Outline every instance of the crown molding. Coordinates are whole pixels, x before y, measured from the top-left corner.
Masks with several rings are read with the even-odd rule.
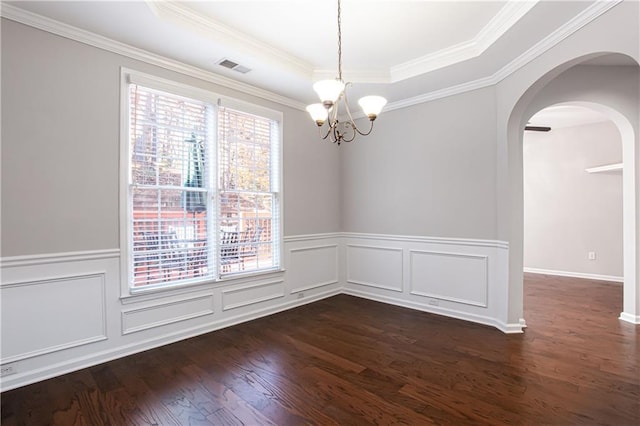
[[[460,84],[429,92],[413,97],[389,103],[384,107],[383,111],[390,111],[405,108],[419,104],[428,102],[447,97],[475,90],[494,85],[495,84],[495,80],[494,76],[487,77]]]
[[[473,41],[467,41],[442,50],[391,67],[390,72],[390,82],[393,83],[401,81],[449,66],[478,56],[482,53]]]
[[[557,30],[550,34],[496,72],[490,76],[463,83],[387,104],[383,111],[389,111],[404,108],[450,96],[495,85],[525,65],[538,57],[615,6],[619,4],[624,0],[598,0]]]
[[[537,4],[538,0],[519,2],[507,2],[502,8],[473,39],[463,42],[442,50],[390,67],[390,82],[393,83],[417,76],[467,60],[474,58],[480,55],[497,40],[508,31],[511,27]]]
[[[233,79],[150,52],[93,33],[19,8],[2,2],[0,9],[0,16],[7,19],[98,48],[107,51],[121,55],[166,69],[197,78],[215,84],[239,91],[250,95],[304,111],[305,105],[298,101]]]
[[[555,31],[540,41],[501,69],[493,75],[496,84],[525,65],[544,53],[609,10],[621,3],[624,0],[598,0]]]
[[[476,36],[473,40],[481,52],[483,52],[502,36],[537,4],[540,0],[532,0],[528,1],[508,1],[505,5]]]
[[[198,32],[209,38],[219,41],[226,45],[232,46],[239,51],[244,51],[267,62],[286,67],[293,72],[307,78],[311,76],[314,70],[311,64],[294,55],[288,53],[272,45],[259,40],[224,24],[210,17],[206,17],[198,13],[184,3],[175,0],[167,1],[153,1],[147,0],[146,4],[159,19],[177,24],[192,31]]]

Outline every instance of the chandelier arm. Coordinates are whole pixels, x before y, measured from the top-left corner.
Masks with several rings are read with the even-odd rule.
[[[326,133],[325,132],[323,137],[323,132],[322,128],[325,126],[319,126],[318,129],[320,136],[322,140],[326,140],[329,135],[331,132],[331,126],[328,126]]]
[[[357,126],[354,126],[354,127],[358,134],[365,136],[369,135],[372,131],[373,127],[373,122],[371,119],[370,124],[370,126],[368,130],[369,131],[364,132],[360,130]]]
[[[359,132],[353,122],[349,122],[345,124],[351,128],[351,136],[352,137],[348,138],[343,137],[343,141],[346,142],[350,142],[354,140]]]
[[[346,92],[348,87],[352,83],[346,83],[344,92],[343,92],[345,107],[349,120],[351,126],[354,131],[363,136],[367,136],[371,133],[373,126],[373,120],[370,120],[370,128],[366,132],[361,130],[358,127],[350,111],[349,104],[347,98],[347,94]],[[354,136],[351,140],[355,139],[355,134]]]

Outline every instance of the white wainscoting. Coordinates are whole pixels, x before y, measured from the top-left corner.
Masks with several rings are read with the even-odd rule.
[[[495,241],[337,233],[285,237],[283,249],[283,270],[260,275],[229,278],[222,282],[214,282],[122,298],[120,292],[119,249],[18,257],[1,259],[2,277],[0,292],[2,299],[2,368],[11,372],[0,379],[0,389],[7,390],[117,358],[271,314],[338,294],[343,293],[494,326],[505,332],[521,332],[523,324],[506,324],[507,308],[508,247],[506,243]]]
[[[0,285],[2,350],[0,361],[4,370],[9,366],[14,374],[3,376],[0,380],[2,391],[57,375],[75,369],[95,353],[104,350],[114,343],[114,335],[119,335],[118,311],[114,312],[113,305],[118,296],[118,250],[98,250],[94,251],[2,258],[2,281]]]
[[[107,250],[1,258],[2,276],[0,291],[2,298],[2,368],[13,372],[0,378],[0,389],[4,391],[86,367],[271,314],[338,294],[342,291],[339,275],[340,234],[322,234],[285,237],[283,270],[260,275],[229,278],[222,282],[214,282],[121,298],[120,289],[119,250]]]
[[[346,249],[346,276],[344,292],[352,295],[438,314],[493,326],[507,333],[522,332],[523,324],[507,324],[508,276],[508,244],[503,241],[362,234],[344,233],[343,238]]]

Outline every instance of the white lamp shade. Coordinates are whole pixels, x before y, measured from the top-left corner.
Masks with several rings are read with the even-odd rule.
[[[313,87],[322,102],[331,102],[332,104],[336,102],[345,88],[345,83],[339,80],[333,79],[331,80],[322,80],[315,83]]]
[[[306,109],[312,118],[318,125],[322,125],[326,120],[328,116],[328,111],[323,104],[318,103],[312,104],[307,106]]]
[[[371,117],[375,118],[380,113],[382,109],[387,103],[386,99],[380,96],[366,96],[358,100],[359,104],[366,115],[371,118]]]

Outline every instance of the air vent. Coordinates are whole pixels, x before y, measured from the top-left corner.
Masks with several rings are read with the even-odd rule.
[[[252,70],[251,69],[235,62],[227,59],[223,59],[217,63],[219,65],[229,69],[245,74]]]
[[[238,66],[238,64],[234,62],[227,59],[222,59],[218,64],[226,68],[233,69],[233,68]]]
[[[248,73],[248,72],[252,70],[244,66],[240,65],[239,65],[235,67],[234,66],[233,70],[244,74]]]

